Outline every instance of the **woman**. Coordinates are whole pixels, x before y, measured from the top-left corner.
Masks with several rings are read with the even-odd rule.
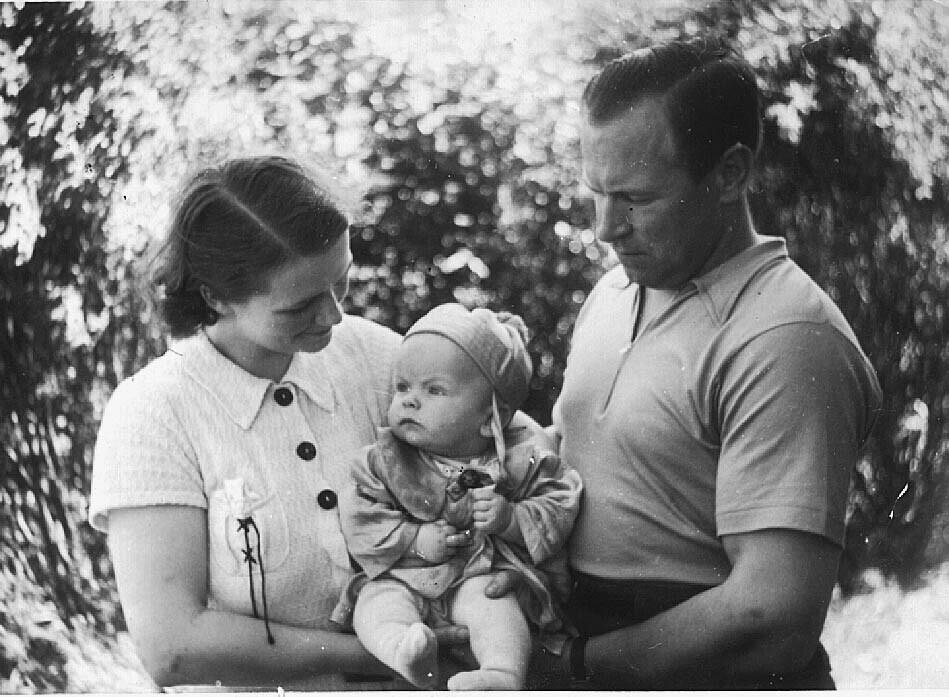
[[[345,215],[299,166],[281,157],[238,159],[199,173],[184,191],[160,257],[156,285],[165,292],[160,311],[173,337],[184,337],[162,356],[117,387],[105,411],[95,450],[90,515],[93,525],[107,533],[126,624],[147,670],[158,684],[280,685],[297,689],[359,689],[359,675],[392,675],[349,635],[335,632],[330,613],[353,569],[339,528],[336,493],[347,479],[348,453],[373,441],[390,399],[389,364],[400,336],[367,320],[341,314],[351,260]],[[453,627],[441,640],[462,641],[464,631]]]

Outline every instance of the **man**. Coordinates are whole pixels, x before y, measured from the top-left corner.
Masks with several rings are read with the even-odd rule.
[[[595,198],[597,238],[613,247],[619,262],[595,287],[576,321],[562,392],[554,409],[552,430],[561,440],[561,456],[581,473],[586,492],[569,551],[577,585],[569,610],[581,634],[564,651],[562,667],[579,686],[632,689],[709,688],[833,688],[829,663],[818,641],[835,581],[842,542],[849,476],[881,400],[879,382],[847,323],[831,300],[788,258],[784,240],[756,233],[746,196],[760,142],[759,94],[751,67],[716,43],[697,40],[651,47],[613,61],[591,80],[583,94],[583,179]]]

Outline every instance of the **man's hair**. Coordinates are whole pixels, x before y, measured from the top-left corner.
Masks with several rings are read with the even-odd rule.
[[[185,336],[217,320],[217,315],[205,302],[200,290],[203,284],[224,300],[242,302],[255,293],[268,291],[270,272],[291,259],[320,253],[331,247],[348,229],[348,220],[327,188],[317,183],[312,174],[292,160],[277,155],[234,159],[198,172],[186,185],[176,206],[167,239],[157,255],[158,266],[152,279],[156,287],[164,291],[160,304],[160,314],[172,336]]]
[[[687,41],[675,41],[641,49],[609,62],[587,85],[583,94],[584,115],[593,126],[602,125],[625,113],[640,100],[647,97],[660,97],[670,123],[678,154],[693,177],[698,181],[710,171],[728,149],[738,143],[745,144],[756,156],[760,148],[761,133],[760,96],[754,72],[745,61],[722,41],[709,38],[698,38]]]

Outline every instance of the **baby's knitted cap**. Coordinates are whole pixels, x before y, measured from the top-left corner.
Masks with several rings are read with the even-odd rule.
[[[405,334],[406,339],[412,335],[424,333],[440,335],[452,341],[468,354],[492,385],[498,398],[513,410],[517,409],[527,396],[532,369],[532,363],[526,348],[527,330],[523,321],[519,316],[505,312],[496,312],[481,308],[470,311],[460,304],[450,303],[437,306],[417,321]]]

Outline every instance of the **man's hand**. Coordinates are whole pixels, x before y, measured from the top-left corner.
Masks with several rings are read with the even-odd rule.
[[[496,492],[494,485],[472,489],[468,492],[473,501],[472,512],[474,529],[487,534],[497,534],[506,530],[510,523],[513,516],[513,505],[504,497]]]
[[[508,569],[495,572],[491,580],[485,588],[485,595],[490,598],[499,598],[513,592],[520,583],[522,579],[519,573],[512,569]]]
[[[412,553],[426,561],[433,563],[442,563],[454,555],[459,547],[469,544],[468,536],[458,532],[456,528],[442,520],[437,520],[433,522],[421,524],[411,548]]]

